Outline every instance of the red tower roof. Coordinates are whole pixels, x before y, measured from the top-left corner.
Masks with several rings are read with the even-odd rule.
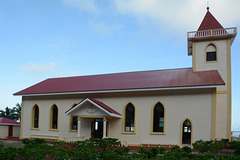
[[[216,19],[208,10],[203,20],[198,29],[198,31],[205,30],[220,29],[224,28],[223,27]]]

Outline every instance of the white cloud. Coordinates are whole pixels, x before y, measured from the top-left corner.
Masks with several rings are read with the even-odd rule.
[[[61,1],[64,2],[62,3],[71,7],[77,8],[81,10],[90,12],[95,13],[99,13],[100,11],[96,5],[94,1],[95,0],[65,0]]]
[[[30,63],[32,64],[26,66],[22,66],[20,69],[23,71],[30,73],[45,73],[50,71],[54,69],[55,68],[55,64],[51,62],[52,63],[49,63],[45,65],[41,65],[33,63]]]
[[[58,72],[60,73],[57,73],[53,76],[56,77],[64,77],[64,76],[63,72]]]
[[[160,29],[167,30],[172,31],[170,30],[177,31],[181,30],[185,31],[190,29],[191,30],[196,30],[200,24],[206,12],[207,0],[202,1],[198,0],[186,0],[182,1],[176,0],[167,0],[169,1],[163,0],[115,0],[115,4],[117,9],[121,14],[125,14],[133,16],[138,21],[142,22],[143,19],[151,20],[152,23],[158,25]],[[232,27],[224,25],[231,25],[236,24],[240,22],[240,0],[213,0],[209,2],[210,7],[210,11],[219,21],[224,27]]]
[[[97,33],[105,35],[110,34],[114,32],[122,30],[124,27],[124,25],[120,24],[110,24],[103,22],[95,22],[91,21],[89,24],[91,28],[97,32]]]

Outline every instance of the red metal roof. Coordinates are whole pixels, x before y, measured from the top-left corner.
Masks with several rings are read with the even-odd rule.
[[[1,123],[8,124],[20,124],[20,123],[6,118],[2,117],[0,117],[0,125]]]
[[[218,22],[214,16],[208,11],[207,12],[203,20],[198,29],[198,31],[205,30],[220,29],[220,28],[223,29],[222,25]]]
[[[174,69],[162,70],[144,71],[121,73],[107,74],[86,76],[82,76],[62,78],[54,78],[48,79],[16,93],[14,95],[40,94],[55,93],[77,92],[100,91],[117,90],[140,89],[164,88],[177,87],[189,87],[200,86],[219,85],[223,85],[225,84],[223,80],[217,70],[202,71],[194,72],[193,73],[192,68],[187,68],[183,69]]]
[[[66,113],[72,109],[79,106],[77,105],[79,104],[87,99],[95,103],[101,107],[109,112],[114,114],[121,115],[121,114],[116,111],[102,102],[99,101],[95,99],[88,97],[84,99],[77,104],[75,105],[65,112]]]

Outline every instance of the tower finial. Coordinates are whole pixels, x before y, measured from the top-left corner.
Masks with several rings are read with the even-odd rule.
[[[210,8],[209,7],[209,1],[207,1],[207,10],[208,12]]]

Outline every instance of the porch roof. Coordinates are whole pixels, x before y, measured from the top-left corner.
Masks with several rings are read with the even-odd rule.
[[[116,111],[102,102],[99,101],[95,99],[88,97],[84,99],[74,106],[65,112],[65,114],[70,115],[74,114],[75,112],[84,106],[84,104],[89,103],[91,104],[98,109],[102,111],[108,116],[113,117],[121,118],[121,114]],[[89,117],[89,114],[88,115]]]

